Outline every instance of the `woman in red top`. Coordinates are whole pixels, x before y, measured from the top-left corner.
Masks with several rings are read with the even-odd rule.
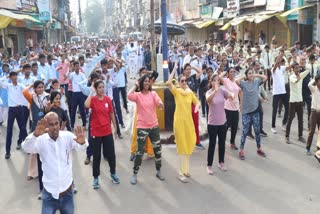
[[[104,90],[105,85],[103,81],[99,80],[94,83],[92,90],[85,102],[85,107],[92,109],[90,128],[92,140],[93,158],[93,175],[94,179],[93,184],[93,188],[95,189],[99,188],[99,182],[98,177],[100,174],[101,150],[101,146],[103,146],[103,154],[105,158],[108,161],[111,173],[110,178],[113,183],[118,184],[121,182],[116,174],[116,161],[113,136],[111,125],[111,120],[114,128],[114,134],[116,131],[116,123],[114,115],[112,101],[109,97],[105,95]],[[92,95],[96,92],[96,96]],[[115,137],[118,135],[115,133]]]

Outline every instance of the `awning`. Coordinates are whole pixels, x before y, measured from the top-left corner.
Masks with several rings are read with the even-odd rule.
[[[41,22],[29,15],[21,14],[17,14],[12,12],[8,10],[2,9],[0,9],[0,29],[5,28],[10,24],[10,22],[14,20],[14,19],[21,20],[29,20],[35,22]]]
[[[202,21],[202,22],[195,25],[195,27],[200,29],[203,28],[207,27],[214,23],[216,20],[209,20],[205,21]]]
[[[238,17],[233,18],[232,20],[227,23],[222,27],[221,26],[220,30],[226,30],[231,26],[235,26],[240,24],[245,21],[251,22],[255,22],[256,24],[261,23],[261,22],[273,17],[274,16],[278,15],[280,13],[273,11],[264,11],[259,13],[248,15],[246,15]]]
[[[302,9],[303,9],[315,6],[317,4],[310,4],[308,5],[307,5],[300,7],[289,10],[285,12],[280,15],[281,17],[285,17],[293,13]]]

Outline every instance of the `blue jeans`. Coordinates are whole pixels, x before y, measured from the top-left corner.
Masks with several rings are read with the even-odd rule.
[[[43,188],[42,195],[42,214],[55,214],[57,210],[59,210],[61,214],[73,214],[74,212],[73,189],[72,191],[72,189],[62,197],[58,199],[53,198],[52,195]]]
[[[261,147],[260,128],[260,116],[259,111],[255,111],[257,112],[247,114],[243,114],[242,116],[243,130],[242,129],[241,143],[240,148],[243,149],[244,149],[245,141],[246,141],[246,137],[251,128],[251,126],[252,124],[254,129],[257,147],[258,149]]]

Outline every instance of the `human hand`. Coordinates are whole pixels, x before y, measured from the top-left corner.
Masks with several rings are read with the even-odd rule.
[[[48,131],[47,124],[46,118],[45,120],[44,118],[42,119],[39,121],[38,121],[37,125],[33,134],[36,138],[37,137],[41,135],[42,135]]]
[[[76,138],[74,138],[74,142],[75,140],[78,144],[82,145],[86,143],[86,140],[84,130],[81,126],[77,126],[74,130],[75,132]]]

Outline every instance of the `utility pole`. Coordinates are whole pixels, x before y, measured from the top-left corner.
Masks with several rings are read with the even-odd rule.
[[[163,81],[165,82],[167,81],[169,77],[168,59],[168,55],[167,36],[167,15],[166,0],[161,0],[161,28],[162,42],[162,46],[163,64]]]
[[[154,20],[155,16],[154,11],[154,0],[150,0],[150,29],[151,37],[150,42],[151,48],[150,46],[151,54],[151,66],[152,70],[156,70],[155,59],[155,54],[156,50],[155,43],[155,35]]]

